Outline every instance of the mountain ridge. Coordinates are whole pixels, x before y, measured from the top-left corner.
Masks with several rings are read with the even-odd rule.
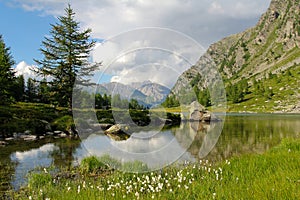
[[[290,69],[295,71],[295,76],[299,77],[298,70],[299,72],[300,54],[300,5],[299,0],[272,0],[268,9],[261,17],[256,25],[242,32],[227,37],[211,45],[205,53],[194,66],[184,72],[179,78],[172,90],[176,96],[183,96],[179,93],[185,88],[187,83],[191,83],[196,77],[198,73],[203,72],[209,60],[214,62],[221,75],[226,86],[240,82],[242,80],[247,80],[251,92],[255,89],[251,88],[254,79],[258,81],[263,81],[264,87],[267,87],[269,80],[264,80],[273,75],[279,75]],[[300,90],[295,87],[290,89],[295,91],[291,98],[285,104],[297,104],[297,97],[299,99]],[[206,88],[207,84],[207,80],[201,79],[196,85],[200,90]],[[294,80],[294,84],[300,88],[300,83]],[[253,94],[250,98],[254,98]]]

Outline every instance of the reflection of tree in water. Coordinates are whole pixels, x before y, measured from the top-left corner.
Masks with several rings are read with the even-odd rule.
[[[12,189],[11,183],[12,179],[12,174],[14,174],[15,170],[16,163],[13,163],[9,158],[9,162],[8,160],[4,161],[2,160],[0,164],[0,199],[6,199],[5,196],[6,191]]]
[[[53,160],[53,165],[57,167],[65,168],[70,169],[72,165],[74,158],[74,154],[80,145],[81,141],[80,139],[66,139],[59,141],[54,143],[54,144],[56,147],[50,154]]]
[[[212,161],[219,161],[229,159],[234,156],[238,156],[243,154],[256,153],[260,154],[279,144],[282,138],[293,137],[297,136],[299,133],[300,122],[296,117],[290,116],[252,115],[254,116],[248,115],[250,116],[244,115],[246,116],[227,116],[223,129],[217,144],[206,158]]]

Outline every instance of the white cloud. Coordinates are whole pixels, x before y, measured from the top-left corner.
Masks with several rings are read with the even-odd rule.
[[[110,75],[114,81],[125,81],[129,82],[135,80],[143,81],[142,79],[160,80],[160,83],[164,84],[170,87],[176,80],[178,74],[184,71],[194,63],[194,53],[197,60],[203,52],[196,51],[192,54],[193,49],[183,43],[175,37],[171,38],[167,35],[156,35],[152,32],[146,32],[144,36],[138,34],[130,36],[132,40],[128,40],[126,31],[142,27],[160,27],[167,28],[179,31],[191,37],[206,48],[212,43],[228,35],[242,31],[251,26],[256,24],[260,16],[268,7],[270,0],[201,0],[151,0],[90,0],[86,1],[76,0],[10,0],[16,5],[28,11],[38,11],[42,14],[58,16],[63,14],[68,2],[70,2],[76,14],[76,18],[81,24],[83,28],[92,28],[92,37],[102,39],[108,39],[121,33],[125,33],[120,37],[118,37],[118,43],[111,42],[110,44],[106,43],[106,49],[93,55],[94,61],[103,61],[103,66],[100,71]],[[137,52],[129,52],[135,48],[145,47],[150,45],[155,46],[162,46],[176,54],[193,57],[191,65],[186,65],[181,57],[163,55],[163,57],[156,54],[145,55],[137,57]],[[172,66],[176,73],[168,73],[168,71],[155,71],[154,68],[148,67],[149,71],[143,71],[140,66],[151,66],[154,62],[156,66]],[[144,38],[145,37],[151,37],[150,42]],[[169,44],[172,38],[174,44]]]
[[[209,8],[208,11],[210,14],[224,14],[225,12],[223,8],[219,3],[215,2],[213,2],[213,4],[212,2]]]
[[[94,61],[103,61],[103,66],[99,69],[100,71],[113,76],[111,81],[117,82],[121,82],[126,84],[134,82],[152,81],[166,86],[170,88],[174,85],[177,79],[187,68],[196,63],[200,55],[204,53],[205,49],[196,42],[190,38],[177,32],[172,31],[168,29],[150,28],[142,28],[121,34],[108,40],[94,49],[93,56]],[[96,78],[95,80],[100,80]]]
[[[75,0],[12,0],[10,1],[26,10],[31,11],[35,10],[45,14],[57,16],[63,14],[65,6],[70,2],[76,13],[77,19],[81,22],[83,26],[92,28],[93,32],[93,36],[100,38],[106,38],[128,30],[140,27],[150,26],[171,28],[182,32],[189,35],[206,46],[219,39],[229,34],[235,33],[240,31],[247,27],[254,25],[257,21],[259,16],[265,11],[271,0],[224,0],[201,0],[203,1],[195,0],[150,0],[91,0],[87,1]],[[241,25],[237,27],[237,23]]]
[[[34,65],[29,65],[24,61],[23,61],[18,64],[17,65],[15,69],[16,73],[17,76],[22,75],[23,75],[25,80],[27,80],[29,78],[34,78],[38,79],[41,77],[37,77],[37,76],[34,71],[30,70],[32,69],[36,69],[38,67]]]

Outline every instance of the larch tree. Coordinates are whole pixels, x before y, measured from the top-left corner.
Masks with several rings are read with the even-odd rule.
[[[91,29],[88,29],[81,31],[79,24],[75,19],[75,14],[69,3],[69,5],[65,10],[65,15],[58,17],[59,22],[55,24],[51,24],[52,28],[50,32],[50,36],[45,38],[42,43],[42,47],[40,50],[44,57],[43,59],[34,61],[41,67],[37,69],[37,73],[46,77],[51,77],[50,85],[52,90],[51,94],[53,94],[59,106],[65,106],[71,108],[72,104],[72,93],[75,82],[82,85],[90,85],[90,78],[94,70],[98,67],[98,64],[91,64],[89,61],[90,53],[95,45],[95,41],[90,38]]]
[[[11,90],[15,80],[15,73],[12,68],[12,67],[15,63],[10,52],[10,48],[6,46],[2,37],[2,35],[0,35],[0,104],[3,104],[10,103],[12,99],[12,95]]]

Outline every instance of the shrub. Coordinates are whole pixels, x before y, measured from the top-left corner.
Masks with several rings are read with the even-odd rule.
[[[52,128],[55,130],[66,131],[70,130],[70,129],[75,127],[72,116],[68,115],[66,115],[64,116],[59,118],[55,120],[52,124]]]
[[[107,167],[104,163],[99,160],[96,156],[90,156],[92,157],[87,157],[82,160],[80,166],[80,171],[83,173],[95,173],[100,170],[102,169],[106,169]]]

